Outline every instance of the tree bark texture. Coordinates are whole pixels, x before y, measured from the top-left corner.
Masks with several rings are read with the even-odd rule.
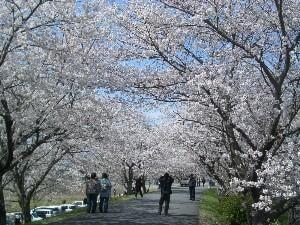
[[[125,183],[124,187],[125,186],[127,194],[131,194],[133,193],[132,189],[133,185],[132,187],[133,181],[133,166],[127,165],[128,169],[129,170],[126,170],[126,166],[124,167],[123,172],[123,174]]]
[[[4,189],[2,183],[2,178],[0,175],[0,225],[5,225],[6,223],[6,212],[4,198]]]

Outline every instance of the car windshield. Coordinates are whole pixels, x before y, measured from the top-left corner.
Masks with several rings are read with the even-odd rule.
[[[58,212],[60,210],[57,208],[47,208],[52,210]]]
[[[46,212],[44,211],[38,211],[37,210],[36,215],[40,217],[45,217]]]
[[[39,216],[35,213],[30,214],[33,215],[31,216],[37,218]]]
[[[37,209],[36,211],[37,213],[40,212],[47,214],[53,214],[53,210],[44,208],[40,209]]]

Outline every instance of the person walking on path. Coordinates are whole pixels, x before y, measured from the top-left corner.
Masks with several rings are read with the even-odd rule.
[[[142,178],[140,175],[135,181],[135,197],[137,198],[138,193],[140,193],[140,195],[143,199],[143,195],[141,187],[142,189]]]
[[[112,185],[109,179],[108,178],[108,174],[103,172],[102,177],[99,182],[100,184],[100,198],[99,209],[102,214],[102,212],[107,213],[108,211],[108,205],[109,199],[111,195],[111,191]]]
[[[204,186],[206,182],[206,181],[205,177],[202,177],[203,188]]]
[[[190,175],[189,184],[190,200],[193,200],[194,202],[195,198],[195,194],[196,180],[193,174]]]
[[[162,212],[162,207],[165,202],[165,206],[164,213],[166,215],[168,215],[169,206],[170,200],[170,196],[172,193],[171,187],[174,180],[168,173],[165,173],[163,177],[162,175],[159,179],[161,194],[159,202],[159,210],[158,212],[160,216]]]
[[[95,213],[96,211],[97,202],[97,198],[99,190],[98,179],[96,173],[92,172],[90,178],[86,183],[86,187],[87,205],[87,212],[90,213]]]

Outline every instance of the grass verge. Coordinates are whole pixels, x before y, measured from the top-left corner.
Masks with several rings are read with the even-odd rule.
[[[84,208],[79,208],[69,212],[65,213],[57,216],[48,218],[40,221],[30,222],[32,223],[28,223],[25,225],[41,225],[50,224],[56,222],[62,221],[66,219],[80,216],[86,214],[86,209]],[[133,195],[127,195],[129,196],[115,197],[111,197],[110,203],[115,203],[132,199],[136,196]]]
[[[222,216],[218,213],[217,206],[218,208],[219,201],[217,197],[217,191],[216,187],[211,189],[205,190],[202,195],[202,198],[200,202],[200,206],[199,208],[200,212],[199,225],[226,225],[223,221]]]
[[[209,189],[204,191],[202,195],[202,199],[200,203],[199,210],[200,210],[199,215],[199,225],[230,225],[230,223],[228,219],[231,215],[223,209],[225,208],[231,208],[234,210],[235,214],[239,208],[240,207],[236,208],[232,207],[234,205],[238,203],[238,197],[237,199],[233,197],[231,198],[227,198],[227,205],[223,203],[225,202],[224,201],[220,201],[217,194],[217,189],[215,188],[213,189]],[[269,224],[272,225],[288,225],[288,214],[286,213],[281,216],[274,222]],[[242,218],[243,214],[239,214],[237,218]],[[233,223],[236,224],[238,223]]]
[[[69,212],[53,217],[52,217],[42,220],[29,223],[25,224],[28,225],[41,225],[48,224],[61,221],[66,219],[79,216],[85,214],[86,212],[85,208],[78,208],[80,209],[76,209],[71,212]]]

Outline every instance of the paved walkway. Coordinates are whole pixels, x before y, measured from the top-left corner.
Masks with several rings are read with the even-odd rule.
[[[72,218],[60,222],[52,223],[52,225],[117,225],[172,225],[198,225],[198,204],[202,190],[202,188],[196,188],[196,201],[189,201],[188,187],[174,187],[170,203],[169,216],[157,215],[158,209],[159,192],[149,193],[145,195],[143,199],[140,198],[122,202],[111,204],[109,208],[109,212],[104,214],[102,213],[88,214],[84,215],[79,218]]]

